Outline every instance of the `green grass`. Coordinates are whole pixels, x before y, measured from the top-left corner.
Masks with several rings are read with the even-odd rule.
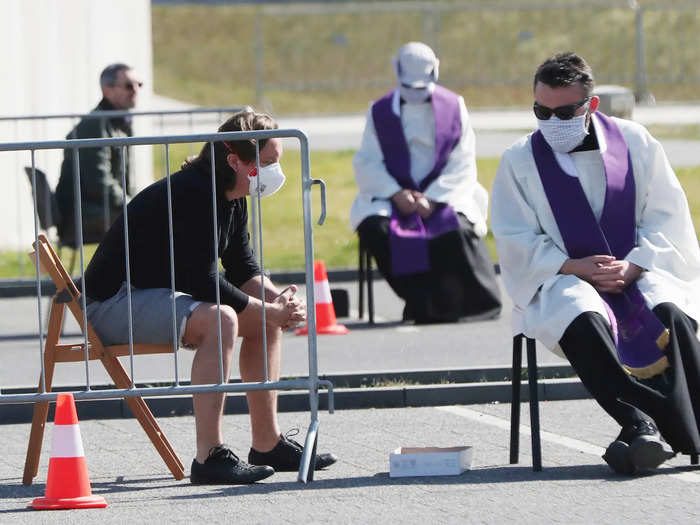
[[[311,177],[324,179],[327,186],[327,218],[323,226],[315,225],[321,209],[318,186],[312,188],[312,219],[314,226],[314,238],[315,258],[323,260],[329,268],[351,268],[357,266],[357,236],[351,231],[349,223],[349,210],[356,193],[356,187],[352,170],[353,151],[328,152],[321,151],[310,154]],[[287,183],[275,196],[263,200],[263,231],[265,266],[272,270],[301,269],[304,264],[304,247],[301,200],[301,182],[300,157],[298,151],[285,151],[282,158],[282,164],[287,177]],[[696,231],[700,228],[700,166],[675,170],[687,194]],[[24,253],[0,252],[0,278],[33,277],[33,267]],[[479,179],[490,193],[498,164],[498,159],[477,159]],[[190,154],[190,146],[178,145],[171,148],[171,170],[176,171],[185,157]],[[154,173],[164,174],[162,153],[154,152]],[[492,235],[489,231],[486,242],[495,261],[497,257]],[[86,246],[86,263],[95,251],[95,245]],[[65,265],[69,263],[67,249],[62,257]],[[20,274],[20,259],[24,263]]]
[[[531,103],[531,81],[535,68],[545,58],[558,51],[574,50],[588,59],[600,83],[614,83],[633,87],[635,77],[634,14],[631,9],[591,7],[567,9],[462,10],[449,12],[436,19],[422,12],[295,14],[285,8],[280,15],[259,17],[263,8],[251,5],[183,5],[153,5],[152,14],[155,89],[159,93],[202,105],[250,104],[275,114],[363,112],[368,102],[395,85],[389,60],[399,46],[408,40],[423,40],[433,44],[441,58],[441,82],[464,95],[469,107],[527,105]],[[658,100],[698,100],[700,91],[700,48],[697,44],[700,22],[695,10],[651,9],[644,14],[648,85]],[[263,99],[256,97],[256,84],[261,78],[265,87]],[[528,6],[527,0],[497,4]],[[668,1],[660,3],[670,6],[684,2]],[[256,65],[256,52],[263,62]],[[463,5],[485,3],[465,1]],[[258,29],[263,38],[255,40]]]
[[[658,124],[654,125],[646,126],[651,134],[658,139],[675,139],[700,140],[700,124],[690,125],[665,125]]]

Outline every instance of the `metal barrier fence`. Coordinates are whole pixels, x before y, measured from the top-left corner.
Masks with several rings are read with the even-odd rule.
[[[648,98],[650,86],[674,88],[680,85],[697,86],[700,82],[700,50],[696,40],[700,27],[700,2],[692,1],[672,3],[640,3],[635,0],[521,2],[515,0],[495,2],[354,2],[317,5],[267,5],[258,9],[253,40],[247,54],[254,63],[239,64],[241,68],[256,69],[255,89],[258,100],[263,100],[267,92],[284,91],[353,90],[385,87],[396,82],[387,60],[406,41],[420,39],[432,46],[441,58],[441,81],[451,87],[529,86],[536,66],[545,58],[558,51],[573,50],[586,57],[596,73],[599,83],[625,84],[635,89],[638,99]]]
[[[128,353],[130,369],[130,388],[91,389],[89,363],[93,342],[89,337],[85,280],[81,278],[80,303],[85,371],[85,390],[73,392],[77,400],[122,398],[221,392],[242,392],[266,390],[308,390],[311,420],[307,434],[298,479],[303,482],[313,480],[313,473],[309,468],[318,433],[319,387],[328,388],[328,411],[333,412],[332,383],[318,377],[313,264],[313,238],[311,210],[311,187],[319,184],[321,191],[321,211],[318,224],[322,224],[326,215],[325,182],[310,177],[308,143],[306,135],[301,130],[266,130],[259,131],[215,133],[169,136],[6,143],[0,143],[0,152],[26,152],[30,154],[33,186],[36,190],[35,152],[44,150],[69,148],[72,152],[74,160],[74,187],[76,202],[80,204],[80,186],[79,151],[84,148],[109,146],[120,148],[123,157],[128,146],[143,145],[164,145],[166,182],[168,194],[168,213],[171,285],[173,320],[173,349],[174,362],[172,386],[137,388],[134,379],[134,345],[132,323],[131,284],[129,246],[129,223],[125,198],[123,208],[125,260],[129,321],[129,338]],[[219,370],[219,383],[207,385],[181,385],[178,369],[178,348],[175,323],[175,294],[173,220],[170,175],[170,159],[169,144],[208,142],[212,159],[214,159],[214,142],[270,138],[297,138],[300,145],[306,291],[308,334],[308,378],[270,381],[267,358],[266,323],[265,309],[262,310],[263,358],[264,381],[232,384],[223,375],[223,359],[219,281],[215,280],[216,288]],[[55,401],[57,394],[46,388],[45,353],[45,333],[42,318],[42,284],[40,271],[38,205],[34,190],[34,222],[36,255],[34,261],[36,279],[39,344],[40,380],[36,393],[3,394],[0,387],[0,404],[19,403],[37,403]],[[256,250],[264,276],[262,213],[259,193],[251,195],[253,213],[256,217],[258,245]],[[211,161],[211,173],[213,214],[214,258],[219,261],[217,220],[215,163]],[[81,221],[77,220],[78,232],[81,276],[85,269]],[[54,302],[64,301],[70,290],[58,289]],[[260,168],[259,146],[256,141],[256,166]],[[264,279],[261,279],[261,297],[265,298]],[[122,162],[122,182],[125,182],[125,166]]]
[[[166,118],[181,116],[187,116],[187,131],[192,134],[196,125],[201,124],[201,120],[195,117],[217,114],[216,122],[221,121],[224,114],[235,113],[242,110],[246,106],[222,106],[220,107],[196,107],[184,109],[164,110],[115,110],[95,111],[88,113],[77,113],[0,116],[0,123],[7,122],[13,125],[13,135],[15,139],[20,139],[22,134],[20,126],[24,122],[33,122],[40,121],[44,126],[43,130],[32,130],[32,135],[50,138],[50,133],[47,123],[59,120],[65,120],[73,124],[83,119],[103,120],[126,117],[139,119],[143,117],[157,117],[159,135],[166,135],[166,124],[174,125],[170,122],[166,123]],[[179,131],[183,131],[182,121],[175,123]],[[61,135],[66,135],[64,130]],[[70,136],[71,140],[76,137]]]
[[[235,113],[243,109],[243,106],[223,106],[218,107],[177,109],[173,110],[129,111],[124,110],[96,111],[89,113],[76,113],[0,116],[0,141],[51,140],[61,139],[66,136],[73,140],[77,123],[82,120],[105,120],[126,117],[136,121],[135,135],[163,135],[206,133],[223,121],[223,116]],[[18,177],[16,207],[14,221],[17,243],[3,243],[8,247],[14,244],[20,253],[24,248],[24,241],[30,234],[25,230],[22,218],[25,214],[30,200],[23,187],[26,183],[24,168],[28,165],[17,155],[12,163],[1,158],[3,169],[16,173]],[[59,178],[54,175],[61,166],[63,152],[59,150],[48,150],[37,153],[41,156],[36,166],[45,172],[49,186],[53,186]],[[152,157],[149,155],[140,160],[138,173],[151,173]],[[25,277],[25,271],[31,272],[26,266],[25,255],[21,253],[18,257],[18,277]],[[107,223],[109,214],[107,195],[103,195],[102,199],[104,215]],[[152,177],[135,184],[132,176],[131,185],[139,188],[151,183]],[[190,144],[188,154],[194,154],[194,144]],[[46,202],[45,207],[50,212],[50,207]],[[6,227],[10,226],[6,220]]]

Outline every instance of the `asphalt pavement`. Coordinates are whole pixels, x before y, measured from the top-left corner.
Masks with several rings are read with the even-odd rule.
[[[532,471],[528,427],[522,426],[520,464],[509,465],[509,404],[375,410],[352,410],[320,414],[319,451],[332,451],[340,457],[338,463],[325,471],[317,472],[313,483],[299,484],[294,473],[278,473],[259,483],[243,486],[191,486],[187,479],[175,482],[134,420],[81,421],[80,426],[93,493],[103,496],[109,505],[104,509],[55,511],[35,511],[26,507],[34,498],[44,496],[52,430],[48,428],[35,485],[21,485],[28,425],[2,425],[4,451],[0,458],[0,522],[17,525],[61,522],[66,523],[136,524],[155,523],[330,523],[347,524],[378,523],[516,523],[533,524],[550,523],[581,524],[662,523],[697,524],[700,520],[700,470],[689,467],[687,457],[674,458],[654,474],[630,478],[614,475],[600,457],[602,450],[617,432],[615,423],[603,415],[592,400],[542,403],[543,472]],[[389,453],[405,446],[473,446],[473,468],[458,476],[389,478]],[[194,442],[193,417],[160,418],[163,430],[189,472]],[[224,436],[237,454],[246,458],[249,440],[247,415],[224,417]],[[308,413],[281,413],[282,429],[300,427],[303,433],[308,423]]]

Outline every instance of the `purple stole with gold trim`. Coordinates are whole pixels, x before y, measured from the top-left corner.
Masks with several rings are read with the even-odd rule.
[[[578,178],[567,175],[559,165],[553,152],[539,130],[532,135],[532,146],[535,162],[551,209],[564,242],[569,258],[581,258],[593,255],[611,255],[623,260],[636,245],[635,184],[628,146],[618,126],[611,118],[597,112],[592,114],[592,118],[596,118],[604,135],[607,149],[601,152],[606,178],[606,191],[603,212],[599,223],[596,219]],[[636,377],[647,378],[662,372],[670,365],[662,350],[668,345],[669,332],[648,307],[636,283],[631,283],[621,294],[600,293],[609,317],[620,361],[627,371]]]
[[[372,107],[373,121],[387,170],[402,188],[423,192],[440,174],[446,164],[450,153],[461,138],[462,127],[458,95],[436,84],[431,100],[435,119],[435,163],[430,173],[417,185],[412,178],[410,172],[410,156],[400,117],[393,112],[392,107],[393,90],[374,103]],[[390,246],[393,275],[400,275],[424,272],[430,269],[428,246],[427,241],[439,235],[459,228],[459,221],[456,213],[451,206],[439,203],[429,218],[423,219],[416,213],[409,215],[402,215],[392,203],[392,215],[390,221]]]

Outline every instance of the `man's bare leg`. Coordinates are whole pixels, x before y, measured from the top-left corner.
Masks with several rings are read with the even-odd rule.
[[[280,430],[277,418],[277,391],[273,390],[246,392],[250,414],[252,434],[252,447],[258,451],[265,452],[274,448],[280,438]],[[263,341],[260,321],[248,316],[244,312],[239,315],[239,334],[243,339],[239,361],[241,377],[244,382],[256,382],[264,380],[263,352]],[[277,381],[280,377],[281,345],[282,331],[278,328],[267,326],[268,381]]]
[[[202,303],[195,309],[187,322],[183,343],[198,347],[192,365],[191,384],[217,384],[221,381],[218,346],[217,306],[209,303]],[[223,406],[225,397],[225,393],[213,393],[211,394],[197,394],[193,395],[197,447],[196,460],[200,463],[204,463],[211,448],[223,444],[222,421]],[[229,378],[234,345],[238,328],[237,315],[229,306],[221,305],[221,335],[223,370],[223,381],[227,382]]]

